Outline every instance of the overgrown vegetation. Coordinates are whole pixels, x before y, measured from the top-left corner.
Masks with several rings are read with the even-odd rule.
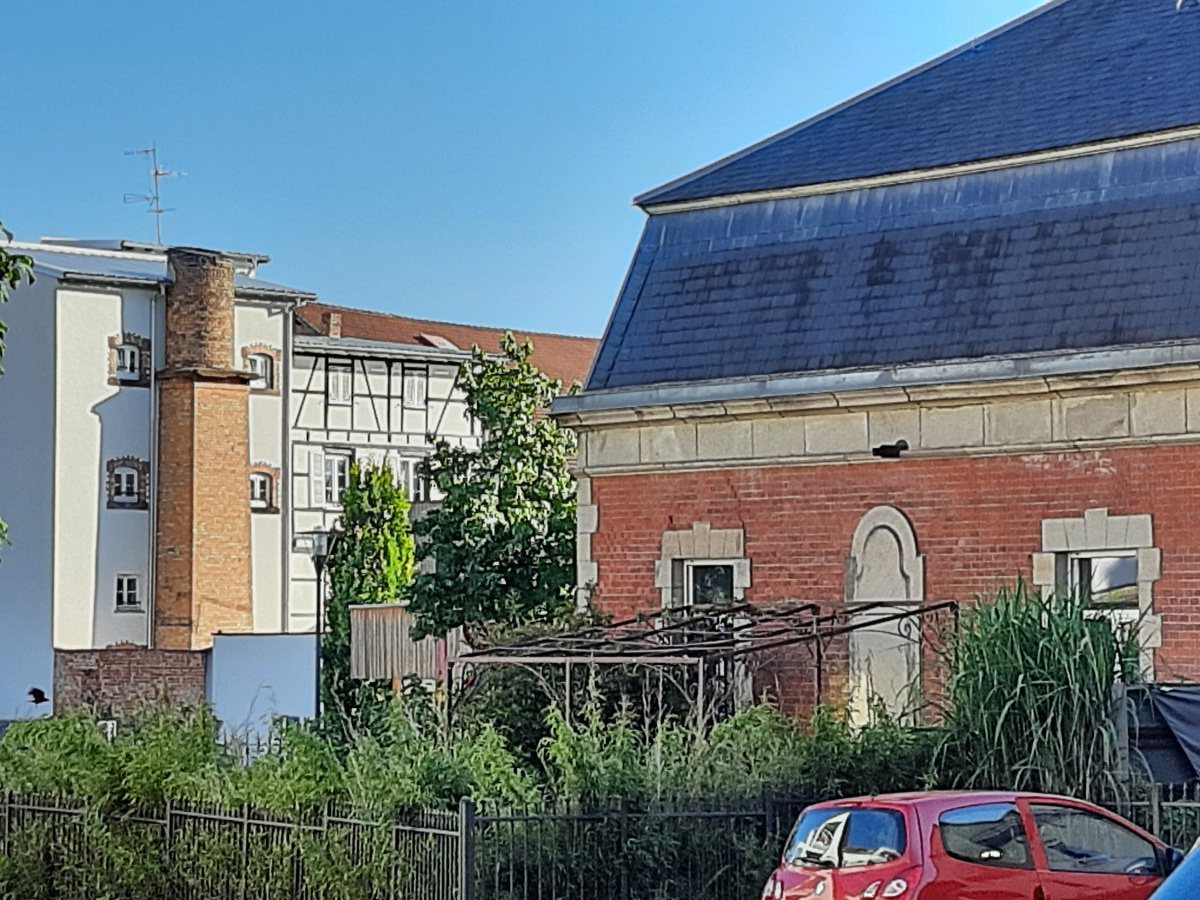
[[[460,367],[458,385],[464,392],[469,414],[484,436],[478,451],[441,440],[421,468],[444,496],[439,505],[415,523],[420,556],[435,561],[435,571],[418,574],[410,607],[416,620],[413,636],[442,635],[454,627],[467,626],[476,642],[490,626],[510,627],[535,622],[553,622],[572,612],[575,581],[575,484],[567,466],[576,446],[572,434],[544,415],[562,384],[540,372],[530,360],[533,348],[529,341],[518,344],[511,333],[504,334],[500,357],[472,348],[472,358]]]
[[[948,703],[943,723],[944,739],[937,767],[948,785],[976,788],[1007,788],[1094,797],[1112,794],[1118,774],[1118,739],[1112,715],[1113,691],[1121,662],[1131,657],[1120,645],[1108,620],[1087,617],[1085,596],[1046,598],[1019,582],[1015,588],[1001,590],[993,600],[964,612],[957,634],[951,637]]]
[[[1014,788],[1111,798],[1116,772],[1116,735],[1108,715],[1122,651],[1107,621],[1089,618],[1079,599],[1048,601],[1019,585],[965,612],[948,648],[945,718],[934,727],[897,724],[877,708],[874,725],[855,731],[838,711],[821,706],[802,723],[765,704],[750,707],[705,730],[671,703],[638,699],[635,680],[614,672],[583,679],[568,713],[544,677],[514,668],[486,689],[466,693],[467,706],[456,713],[456,739],[447,741],[437,699],[412,684],[399,697],[372,695],[372,714],[364,719],[362,697],[354,694],[341,731],[282,724],[271,750],[245,765],[217,741],[217,722],[205,711],[156,708],[123,725],[110,743],[85,714],[15,723],[0,741],[0,790],[74,798],[90,809],[77,827],[89,829],[105,860],[78,865],[127,866],[132,873],[153,850],[122,814],[158,810],[166,803],[218,803],[225,809],[256,808],[293,820],[311,821],[331,804],[385,820],[403,808],[452,808],[462,796],[514,810],[577,808],[620,810],[618,817],[668,804],[761,803],[764,793],[810,799],[935,787]],[[271,846],[239,850],[223,838],[197,833],[194,865],[220,879],[221,860],[249,852],[261,879],[293,877],[300,865],[327,896],[382,896],[398,865],[384,831],[367,830],[352,839],[334,829],[310,833],[288,851],[293,862],[273,859]],[[540,847],[539,863],[588,872],[595,840],[627,853],[647,872],[656,860],[694,855],[698,825],[648,816],[588,836],[513,824]],[[30,833],[0,869],[0,884],[58,884],[56,865],[71,866],[61,833]],[[778,837],[737,830],[736,846],[723,846],[722,871],[754,872],[774,854]],[[502,842],[479,849],[488,865],[519,865]],[[401,587],[386,568],[340,583],[346,598],[371,577]],[[355,473],[361,499],[388,494],[369,474]],[[136,881],[110,896],[139,897]]]
[[[341,534],[327,561],[329,592],[325,618],[327,630],[322,639],[321,697],[323,710],[322,730],[341,747],[348,745],[356,732],[373,733],[385,726],[383,719],[391,692],[391,683],[354,681],[350,674],[350,605],[405,602],[409,599],[414,569],[414,548],[408,516],[409,504],[405,492],[387,467],[356,463],[351,466],[346,487],[341,496]]]

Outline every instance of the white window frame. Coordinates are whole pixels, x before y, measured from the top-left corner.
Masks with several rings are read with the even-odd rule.
[[[123,343],[117,345],[114,349],[114,364],[113,371],[116,378],[122,381],[136,381],[141,379],[141,350],[135,344]]]
[[[353,398],[353,370],[352,366],[330,365],[327,367],[328,395],[328,402],[332,405],[349,405]]]
[[[272,498],[273,488],[271,475],[264,472],[251,472],[249,476],[250,504],[251,509],[268,509],[272,507]]]
[[[127,466],[119,466],[114,469],[112,474],[113,482],[112,499],[114,503],[133,505],[140,502],[140,473],[134,468]]]
[[[119,612],[139,612],[143,610],[141,594],[140,575],[131,573],[121,573],[116,576],[114,598],[115,609]]]
[[[403,374],[403,403],[405,408],[414,410],[427,408],[428,400],[428,370],[406,369]]]
[[[251,353],[246,356],[247,369],[255,376],[249,385],[252,390],[265,391],[273,390],[274,384],[274,356],[264,353]]]
[[[685,606],[692,606],[696,605],[694,593],[694,569],[700,567],[722,567],[730,570],[730,585],[731,591],[728,603],[733,606],[737,601],[734,585],[736,579],[734,561],[729,559],[683,559],[682,564],[682,599]]]
[[[326,452],[323,457],[323,467],[322,476],[323,494],[320,499],[322,505],[329,508],[341,508],[340,498],[349,481],[349,472],[352,461],[351,455],[347,453],[333,452]],[[336,483],[341,481],[340,490]]]

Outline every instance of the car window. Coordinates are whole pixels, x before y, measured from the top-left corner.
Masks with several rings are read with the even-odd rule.
[[[1055,805],[1031,804],[1031,809],[1040,840],[1045,851],[1049,868],[1054,871],[1105,874],[1154,874],[1159,871],[1154,844],[1111,819],[1082,809]]]
[[[899,811],[873,808],[837,809],[807,810],[800,818],[789,840],[784,856],[785,862],[798,865],[810,865],[831,868],[864,866],[896,859],[905,852],[907,841],[904,817]]]
[[[1032,864],[1025,830],[1015,803],[997,803],[971,806],[944,812],[939,819],[939,829],[944,848],[950,856],[971,863],[988,866],[1015,868],[1031,868]]]

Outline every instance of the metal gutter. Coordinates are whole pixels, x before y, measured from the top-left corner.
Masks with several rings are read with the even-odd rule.
[[[557,417],[577,417],[584,422],[591,415],[625,410],[641,414],[652,409],[710,404],[767,402],[782,401],[786,399],[882,391],[894,394],[929,386],[983,384],[1043,378],[1095,375],[1130,369],[1143,369],[1200,364],[1200,340],[1066,353],[1017,355],[878,368],[731,378],[687,383],[680,382],[593,391],[555,399],[550,413]],[[647,418],[662,418],[651,413]]]

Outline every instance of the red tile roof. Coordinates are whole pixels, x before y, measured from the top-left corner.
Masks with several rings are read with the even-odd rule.
[[[297,314],[317,333],[326,334],[325,314],[340,313],[342,337],[376,341],[437,347],[437,338],[446,339],[460,349],[466,350],[475,344],[488,351],[498,352],[502,336],[507,329],[481,327],[410,318],[381,312],[317,303],[301,306]],[[568,386],[577,381],[583,384],[598,343],[597,339],[517,330],[511,329],[518,340],[530,339],[534,346],[532,361],[544,372]]]

